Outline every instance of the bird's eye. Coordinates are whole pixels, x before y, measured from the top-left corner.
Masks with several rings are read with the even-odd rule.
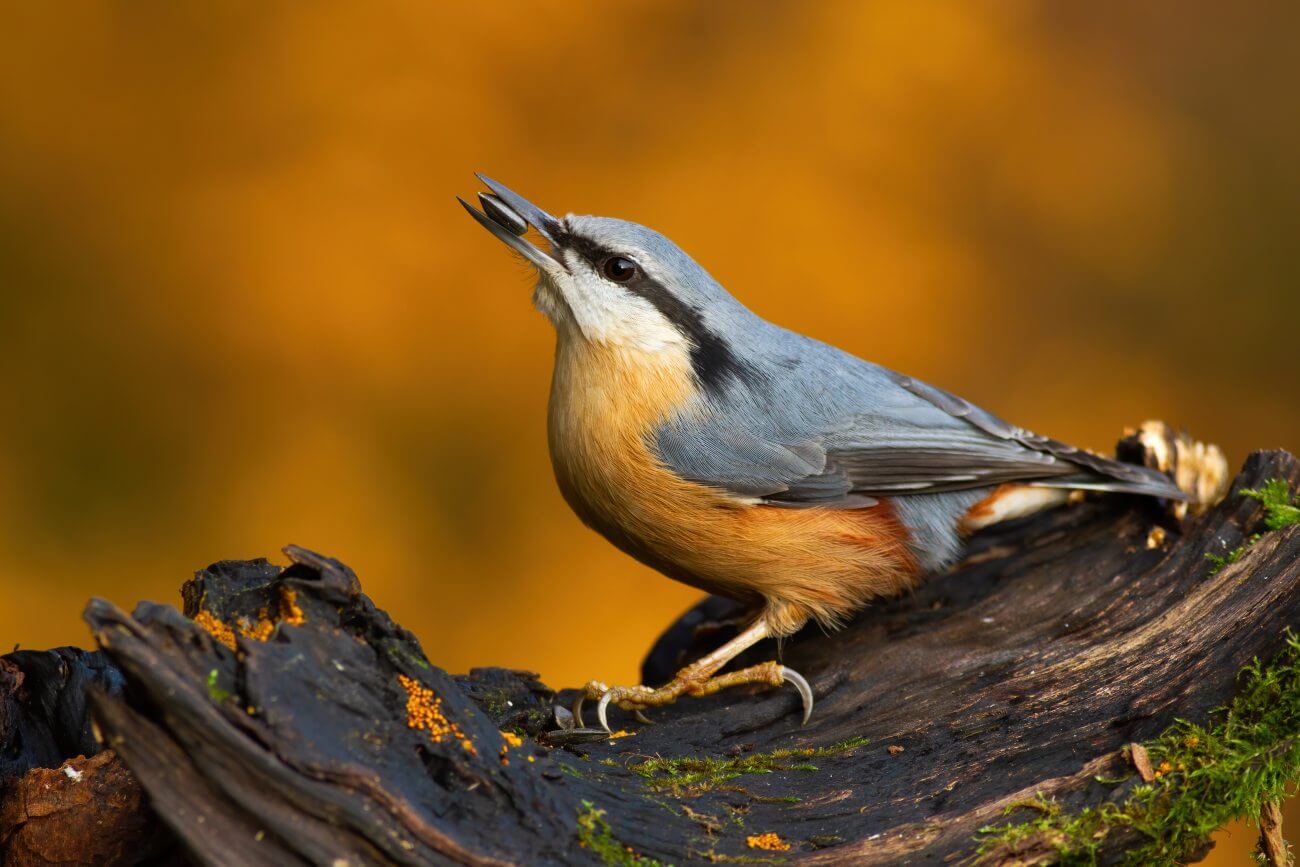
[[[638,269],[636,263],[626,257],[618,256],[611,256],[602,262],[600,268],[603,275],[608,279],[617,283],[626,283],[630,281],[636,276]]]

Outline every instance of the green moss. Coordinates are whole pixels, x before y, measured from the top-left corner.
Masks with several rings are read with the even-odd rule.
[[[1280,479],[1270,479],[1260,489],[1243,489],[1240,495],[1256,499],[1264,506],[1265,516],[1265,525],[1268,530],[1278,530],[1300,523],[1300,495],[1292,496],[1288,482]],[[1249,537],[1240,545],[1224,555],[1207,554],[1206,558],[1214,565],[1211,574],[1216,574],[1223,568],[1240,560],[1250,548],[1262,538],[1263,533],[1255,533]]]
[[[806,760],[841,754],[861,746],[867,742],[865,738],[851,738],[825,747],[790,749],[782,749],[736,757],[716,758],[695,756],[671,758],[655,757],[630,765],[629,770],[643,778],[649,787],[657,791],[667,791],[679,797],[697,795],[711,790],[731,780],[750,774],[765,774],[784,771],[816,771],[818,767]]]
[[[806,842],[814,847],[818,849],[825,848],[841,844],[844,842],[844,838],[838,835],[830,834],[824,835],[815,835],[807,838]]]
[[[1140,833],[1141,844],[1125,854],[1125,865],[1174,865],[1194,851],[1208,835],[1233,818],[1257,819],[1262,804],[1291,794],[1300,775],[1300,640],[1288,631],[1285,648],[1268,666],[1255,661],[1242,672],[1239,693],[1228,706],[1214,711],[1205,727],[1179,720],[1155,740],[1145,743],[1157,778],[1135,788],[1126,800],[1067,812],[1056,802],[1043,797],[1011,806],[1007,812],[1032,808],[1038,815],[1022,823],[982,828],[980,854],[996,849],[1015,852],[1031,843],[1056,849],[1063,865],[1094,865],[1097,853],[1111,833],[1126,828]]]
[[[577,817],[577,835],[581,845],[596,854],[604,864],[614,867],[672,867],[647,856],[638,854],[618,840],[613,834],[611,827],[605,819],[605,811],[597,808],[590,801],[584,800]]]
[[[509,702],[509,694],[503,687],[498,689],[484,691],[479,697],[479,702],[484,711],[492,718],[505,717],[511,709]]]
[[[1277,530],[1300,524],[1300,495],[1293,497],[1286,481],[1279,479],[1268,480],[1260,489],[1244,489],[1242,495],[1258,500],[1265,508],[1265,526],[1270,530]]]
[[[682,816],[683,812],[678,806],[667,801],[661,798],[653,797],[648,797],[647,800],[661,807],[672,815],[678,816]]]
[[[1237,562],[1243,557],[1248,550],[1262,538],[1262,534],[1256,533],[1247,538],[1245,542],[1223,555],[1218,555],[1210,553],[1206,553],[1206,559],[1210,561],[1213,566],[1210,574],[1214,575],[1227,566]]]
[[[394,637],[377,641],[375,645],[386,657],[400,668],[403,663],[416,666],[427,671],[431,670],[431,666],[421,653],[414,652],[408,643],[398,638]]]
[[[577,779],[585,779],[589,776],[579,769],[570,764],[566,761],[562,760],[558,762],[559,770],[564,774]]]
[[[738,828],[743,829],[746,823],[746,817],[750,808],[748,804],[724,804],[730,822]]]
[[[209,671],[206,681],[207,690],[211,700],[218,703],[223,702],[231,696],[230,692],[220,687],[218,683],[219,672],[216,668]]]

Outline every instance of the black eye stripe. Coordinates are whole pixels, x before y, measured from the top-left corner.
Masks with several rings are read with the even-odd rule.
[[[604,248],[585,238],[567,232],[556,237],[556,246],[573,251],[583,258],[593,269],[597,268],[600,261],[613,255],[617,255],[614,251]]]
[[[636,264],[636,273],[626,282],[618,282],[619,286],[649,303],[691,343],[690,353],[693,371],[702,385],[710,391],[721,391],[730,379],[753,381],[762,374],[739,359],[724,340],[705,325],[701,311],[688,304],[649,275],[634,257],[605,248],[585,238],[567,233],[556,238],[557,246],[574,251],[584,259],[597,274],[601,274],[601,264],[613,257],[627,258]]]

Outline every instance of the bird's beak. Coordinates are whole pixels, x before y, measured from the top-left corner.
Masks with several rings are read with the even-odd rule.
[[[553,247],[563,232],[561,225],[554,217],[504,186],[481,174],[476,175],[492,193],[480,193],[479,198],[483,211],[478,210],[459,197],[457,199],[476,221],[513,250],[546,274],[567,270],[562,263],[527,240],[523,236],[532,225]]]

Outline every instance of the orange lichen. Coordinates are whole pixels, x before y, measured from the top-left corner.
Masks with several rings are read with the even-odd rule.
[[[305,615],[297,604],[295,590],[281,586],[278,590],[279,599],[277,616],[273,618],[266,608],[260,609],[257,622],[250,626],[241,624],[240,634],[258,641],[267,641],[273,633],[278,622],[293,625],[301,625],[305,623]]]
[[[292,625],[301,625],[305,623],[305,615],[296,602],[296,590],[280,586],[279,591],[279,616],[280,622]]]
[[[222,622],[207,610],[203,608],[194,618],[194,622],[203,629],[215,639],[233,651],[236,649],[235,635],[231,627]]]
[[[636,732],[625,730],[618,730],[620,731],[613,732],[608,735],[608,740],[616,740],[625,737],[632,736]]]
[[[746,843],[750,848],[759,849],[767,851],[789,851],[792,845],[784,841],[775,832],[768,832],[757,835],[751,835],[746,838]]]
[[[433,743],[442,743],[449,737],[458,740],[464,750],[472,755],[477,755],[477,751],[472,742],[455,722],[448,720],[441,708],[441,699],[436,696],[431,689],[423,686],[413,679],[403,674],[398,674],[399,682],[408,695],[406,706],[408,727],[426,731]]]
[[[257,621],[250,623],[247,618],[241,618],[237,625],[238,635],[262,642],[269,641],[278,623],[301,625],[305,622],[305,615],[296,602],[296,591],[280,586],[279,591],[278,613],[273,617],[265,607],[259,611]],[[193,620],[202,628],[232,651],[236,649],[236,629],[222,621],[205,608]]]
[[[509,762],[508,755],[509,748],[513,747],[517,748],[522,745],[523,739],[518,735],[509,731],[502,730],[500,733],[506,742],[501,748],[500,753],[500,761],[503,766],[508,766]],[[533,756],[528,756],[528,761],[533,761]]]
[[[268,641],[275,628],[275,623],[266,617],[265,608],[259,614],[259,618],[257,622],[251,626],[245,624],[241,624],[240,629],[240,634],[246,637],[263,642]]]

